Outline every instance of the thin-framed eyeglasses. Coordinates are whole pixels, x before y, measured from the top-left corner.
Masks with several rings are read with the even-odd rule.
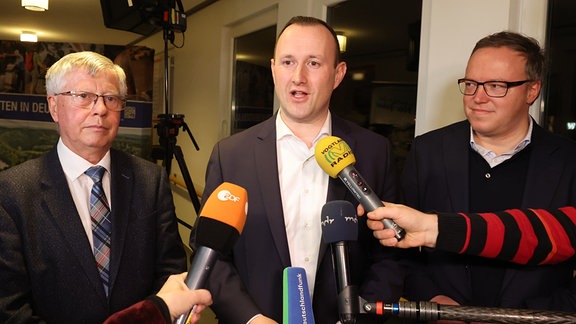
[[[108,94],[101,95],[89,92],[83,91],[78,91],[73,90],[65,92],[55,93],[54,95],[70,96],[72,99],[72,103],[76,106],[83,109],[91,109],[96,103],[99,98],[102,97],[104,104],[108,110],[113,111],[122,111],[125,107],[126,99],[120,96],[116,95],[106,95]]]
[[[505,81],[493,81],[479,82],[474,80],[462,78],[458,79],[458,83],[460,91],[463,95],[470,96],[475,95],[480,85],[482,85],[486,94],[490,97],[500,98],[506,96],[509,88],[516,87],[532,81],[533,80],[511,81],[513,82]]]

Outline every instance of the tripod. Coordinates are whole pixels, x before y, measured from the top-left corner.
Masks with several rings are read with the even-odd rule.
[[[153,155],[157,160],[162,159],[167,173],[170,176],[172,160],[175,156],[177,161],[186,185],[188,192],[197,214],[199,213],[200,207],[200,202],[197,195],[186,164],[181,147],[177,145],[177,137],[180,126],[187,132],[197,151],[199,148],[188,126],[184,120],[184,115],[178,114],[159,114],[160,121],[156,126],[159,137],[160,145],[153,150]],[[190,225],[179,220],[179,222],[191,229]]]
[[[160,144],[152,150],[152,156],[157,160],[162,160],[165,168],[168,175],[170,176],[172,160],[175,156],[177,161],[186,185],[191,200],[198,216],[200,209],[200,202],[197,195],[187,167],[181,147],[177,145],[177,137],[180,126],[187,132],[196,149],[200,150],[188,126],[184,120],[184,115],[178,114],[165,113],[157,116],[160,120],[156,126]],[[166,113],[170,107],[169,100],[169,68],[168,41],[174,42],[174,29],[183,33],[186,28],[186,24],[185,15],[181,13],[183,8],[180,0],[177,1],[180,11],[176,11],[173,5],[166,7],[162,25],[163,29],[164,47],[164,105]],[[191,230],[192,226],[178,219],[179,222]],[[176,14],[167,14],[173,12]]]

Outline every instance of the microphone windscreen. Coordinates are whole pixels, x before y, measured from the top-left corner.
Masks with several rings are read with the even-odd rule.
[[[228,253],[232,248],[239,236],[242,232],[246,219],[248,205],[247,196],[247,191],[242,187],[228,182],[224,182],[213,191],[206,201],[200,213],[195,234],[195,244],[199,246],[206,246],[222,253]]]
[[[351,149],[347,143],[338,137],[334,136],[327,136],[318,141],[315,147],[315,157],[317,162],[324,172],[333,178],[337,178],[338,174],[346,167],[354,164],[356,161]]]
[[[340,200],[334,200],[326,203],[323,207],[321,213],[321,218],[322,236],[323,242],[328,244],[343,241],[356,241],[358,236],[358,222],[356,210],[350,201]]]
[[[284,269],[283,276],[283,323],[294,324],[313,324],[315,323],[309,291],[305,269],[300,267],[288,267]]]

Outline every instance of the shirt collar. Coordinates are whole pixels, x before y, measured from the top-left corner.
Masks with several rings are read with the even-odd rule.
[[[514,149],[503,154],[508,154],[513,155],[517,153],[529,145],[531,141],[531,137],[533,129],[533,119],[529,117],[529,128],[524,138],[518,143]],[[480,154],[484,156],[491,152],[478,144],[474,142],[473,130],[470,125],[470,144],[473,149]]]
[[[277,141],[281,140],[288,137],[296,137],[282,119],[279,111],[276,116],[276,135]],[[329,110],[323,125],[318,134],[312,144],[314,144],[322,138],[331,135],[331,114]]]
[[[59,159],[64,172],[67,177],[73,181],[83,174],[89,168],[93,166],[92,164],[81,157],[72,151],[63,143],[61,138],[60,138],[57,145],[57,150]],[[110,150],[105,155],[97,164],[104,167],[110,173]]]

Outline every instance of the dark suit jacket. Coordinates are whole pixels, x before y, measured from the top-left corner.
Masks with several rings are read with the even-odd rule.
[[[402,195],[409,206],[425,211],[452,212],[469,212],[469,153],[470,125],[466,120],[428,133],[418,137],[414,141],[402,177]],[[576,143],[547,132],[535,123],[531,140],[531,152],[522,204],[511,208],[555,208],[576,204]],[[560,291],[569,286],[572,278],[572,265],[565,263],[560,265],[532,267],[511,265],[507,268],[499,296],[494,296],[499,302],[499,307],[525,307],[551,309],[567,309],[576,310],[576,295],[571,291]],[[412,277],[408,280],[410,295],[413,299],[428,299],[438,294],[444,294],[465,305],[470,297],[470,283],[466,257],[436,251],[430,254],[427,277]]]
[[[225,181],[240,185],[248,191],[248,214],[244,229],[229,258],[216,264],[209,279],[208,288],[212,292],[214,303],[212,307],[221,323],[246,323],[253,315],[261,313],[282,323],[282,270],[291,265],[284,223],[277,167],[275,121],[275,116],[245,131],[222,140],[215,146],[208,164],[204,199],[219,185]],[[397,301],[401,294],[403,273],[399,264],[392,259],[396,251],[387,250],[379,245],[365,224],[365,218],[361,216],[359,227],[359,241],[350,245],[350,261],[353,284],[365,287],[361,292],[367,300]],[[350,145],[357,161],[355,166],[375,192],[383,199],[394,199],[396,188],[391,161],[389,141],[383,137],[333,115],[333,135],[341,138]],[[317,323],[334,323],[338,320],[337,293],[330,249],[323,245],[320,252],[321,260],[316,277],[313,308]],[[330,179],[327,200],[348,200],[356,206],[357,202],[339,179]]]
[[[132,305],[158,290],[170,274],[186,271],[186,256],[178,233],[172,197],[166,174],[159,166],[141,159],[115,150],[111,150],[111,171],[112,226],[110,274],[111,286],[110,297],[106,298],[96,265],[92,250],[76,209],[55,147],[49,153],[37,159],[31,160],[0,173],[0,283],[0,322],[101,323],[111,314]]]

